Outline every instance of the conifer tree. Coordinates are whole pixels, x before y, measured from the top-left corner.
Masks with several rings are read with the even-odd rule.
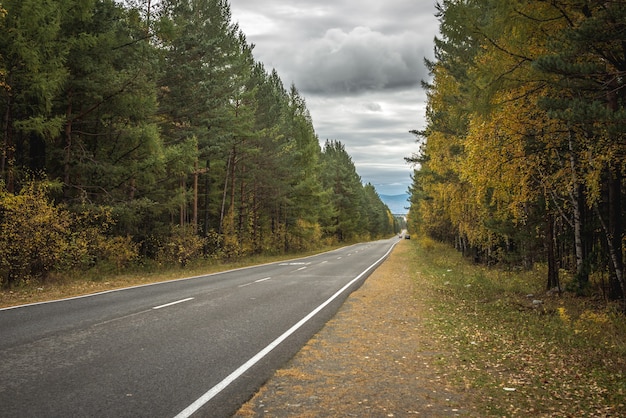
[[[24,177],[24,170],[40,171],[44,169],[46,141],[48,143],[60,133],[63,125],[64,115],[54,113],[54,101],[68,78],[66,63],[70,44],[62,35],[62,26],[67,14],[80,18],[92,2],[88,0],[73,2],[62,0],[9,0],[2,3],[3,15],[0,21],[0,58],[3,70],[0,109],[2,117],[2,137],[0,159],[0,174],[9,191],[16,190],[16,182]]]
[[[331,191],[331,202],[334,212],[329,224],[326,225],[327,232],[336,237],[338,242],[348,241],[357,238],[362,220],[359,208],[362,195],[362,184],[351,158],[340,141],[334,140],[327,140],[324,147],[322,157],[322,183],[324,187]]]

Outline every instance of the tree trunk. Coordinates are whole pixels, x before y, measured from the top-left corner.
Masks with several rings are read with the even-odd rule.
[[[572,188],[570,191],[570,195],[572,206],[573,215],[574,237],[576,264],[576,278],[578,285],[578,290],[581,291],[588,285],[588,273],[585,264],[585,251],[583,239],[583,215],[584,197],[582,187],[579,183],[576,170],[577,166],[575,157],[572,136],[573,134],[570,130],[569,141],[569,155],[572,183]]]
[[[235,194],[236,186],[235,182],[236,178],[236,164],[237,152],[235,147],[233,147],[232,156],[232,160],[230,170],[230,199],[229,210],[232,210],[234,214],[235,202]],[[234,218],[233,221],[234,223]]]
[[[0,179],[5,181],[8,189],[9,185],[9,166],[8,162],[10,143],[10,123],[11,99],[11,95],[9,91],[9,95],[6,106],[3,119],[3,142],[2,151],[0,157],[0,173],[2,176]]]
[[[205,185],[204,211],[204,236],[207,236],[209,229],[209,216],[210,194],[210,161],[208,158],[206,162]]]
[[[181,202],[180,209],[180,218],[179,220],[181,228],[185,227],[186,213],[186,183],[185,176],[181,176],[180,181]]]
[[[608,227],[609,237],[606,238],[612,241],[612,253],[613,273],[610,277],[609,286],[609,297],[614,300],[624,298],[626,295],[624,288],[625,286],[623,274],[624,270],[623,259],[622,236],[623,235],[621,194],[622,182],[622,175],[620,167],[616,167],[614,173],[610,173],[608,185],[609,189],[609,214]]]
[[[234,150],[231,150],[227,163],[226,173],[224,183],[221,208],[220,215],[220,220],[219,224],[220,232],[221,234],[223,231],[223,227],[225,212],[225,207],[228,188],[228,182],[230,175],[230,171],[232,163],[234,156]]]
[[[238,230],[239,234],[243,237],[244,232],[246,228],[245,227],[246,204],[245,181],[245,165],[241,165],[241,170],[240,186],[239,207],[238,226]],[[247,235],[245,238],[248,239]]]
[[[69,199],[70,183],[71,179],[70,172],[71,153],[72,143],[72,95],[71,90],[68,94],[68,102],[66,110],[65,137],[65,142],[64,169],[64,183],[63,194],[65,199]]]
[[[194,164],[194,172],[193,195],[193,208],[192,215],[193,231],[197,236],[198,230],[198,175],[199,177],[198,163],[197,158]]]
[[[555,246],[554,223],[553,215],[548,211],[545,217],[545,225],[546,229],[545,236],[545,245],[547,256],[548,267],[547,290],[556,288],[561,292],[558,269],[558,265],[556,261]]]
[[[617,164],[613,170],[609,170],[609,175],[608,186],[609,190],[608,235],[607,240],[609,244],[609,249],[613,266],[613,273],[610,277],[609,282],[609,297],[614,300],[623,298],[626,304],[626,285],[624,277],[622,229],[622,206],[621,202],[622,182],[623,178],[621,165]],[[610,76],[607,80],[607,106],[610,111],[617,112],[619,109],[620,93],[623,99],[624,92],[620,88],[617,77]],[[622,43],[622,45],[626,58],[626,43]],[[626,66],[626,62],[622,61],[622,71]]]

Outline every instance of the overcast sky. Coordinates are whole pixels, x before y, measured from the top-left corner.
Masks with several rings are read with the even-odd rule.
[[[403,194],[411,184],[410,175],[414,169],[403,160],[417,150],[416,138],[408,131],[424,128],[425,94],[420,83],[429,76],[424,66],[424,57],[433,57],[433,39],[439,29],[432,0],[230,0],[233,22],[238,23],[250,43],[255,44],[254,55],[270,71],[275,67],[287,89],[293,82],[305,99],[313,120],[314,127],[322,145],[327,138],[341,141],[350,155],[362,180],[373,184],[379,194]]]

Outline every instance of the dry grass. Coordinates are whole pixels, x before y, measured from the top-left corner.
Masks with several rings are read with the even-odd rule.
[[[398,245],[388,260],[373,273],[361,288],[351,295],[333,319],[315,336],[305,346],[296,357],[281,370],[237,413],[235,417],[318,417],[322,416],[397,417],[414,415],[447,416],[468,412],[464,393],[454,392],[443,374],[431,365],[443,355],[436,341],[432,339],[424,326],[425,308],[413,295],[417,294],[417,284],[411,280],[411,264],[404,262],[412,250],[408,241]]]

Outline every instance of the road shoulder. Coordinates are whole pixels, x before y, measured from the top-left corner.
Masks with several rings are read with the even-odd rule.
[[[441,352],[437,341],[428,335],[423,319],[428,308],[420,302],[419,288],[412,275],[410,263],[405,262],[412,247],[408,242],[401,242],[394,250],[388,259],[369,277],[362,287],[351,295],[333,318],[301,350],[285,367],[281,369],[234,415],[238,418],[253,417],[382,416],[467,416],[469,412],[464,410],[464,395],[451,389],[437,364],[447,353]]]

